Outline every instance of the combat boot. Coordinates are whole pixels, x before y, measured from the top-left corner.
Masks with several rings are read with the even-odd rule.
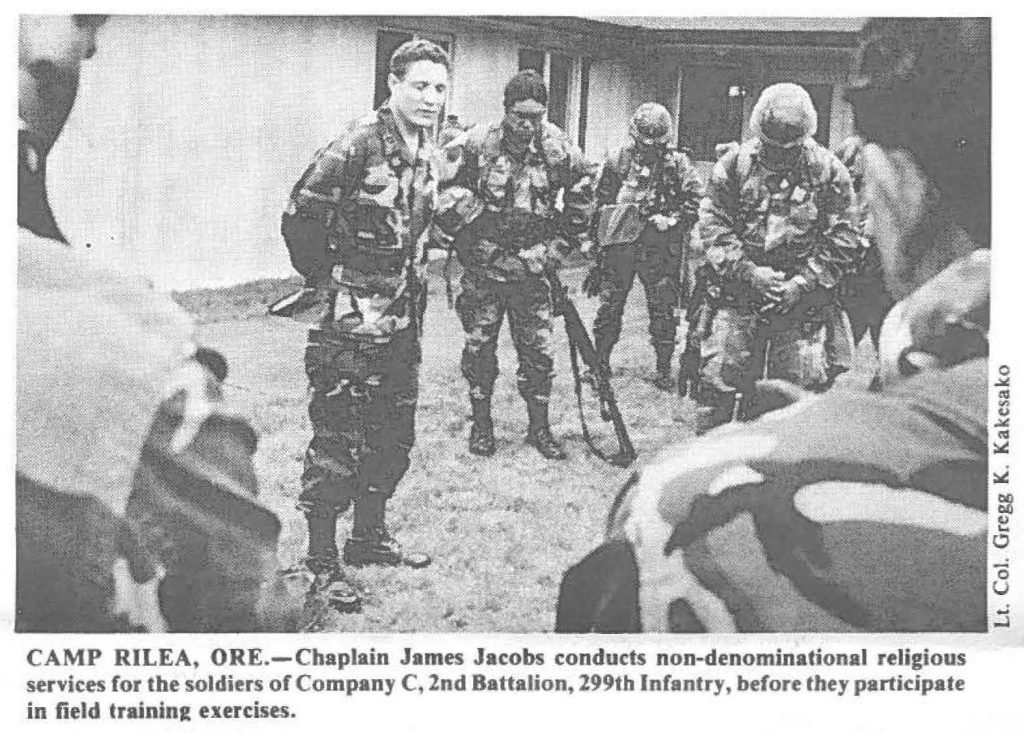
[[[698,436],[702,435],[719,426],[730,422],[733,418],[736,405],[736,393],[716,393],[707,397],[706,401],[702,395],[697,408],[697,422],[695,431]]]
[[[391,566],[404,565],[414,568],[421,568],[431,564],[431,557],[425,553],[405,550],[390,534],[386,528],[384,519],[387,496],[370,488],[356,499],[355,504],[353,530],[351,538],[345,542],[343,557],[345,563],[352,566],[381,565]]]
[[[491,414],[491,402],[489,397],[483,398],[472,398],[471,402],[472,408],[472,423],[469,436],[469,451],[473,454],[483,456],[492,456],[496,451]]]
[[[541,455],[547,459],[554,460],[565,460],[567,456],[560,444],[554,439],[550,431],[548,412],[548,403],[533,399],[527,399],[527,407],[529,419],[529,427],[526,442],[536,448]]]
[[[659,389],[665,391],[670,391],[674,385],[674,381],[672,371],[672,359],[675,343],[658,343],[654,346],[656,354],[656,375],[654,381],[654,385]]]
[[[302,563],[312,575],[309,603],[313,598],[323,598],[329,605],[342,612],[358,612],[361,607],[361,598],[358,592],[346,579],[340,568],[336,540],[337,512],[328,508],[302,506],[307,522],[309,536],[307,554]]]
[[[314,574],[328,573],[337,568],[338,560],[338,548],[336,542],[337,512],[321,507],[304,507],[299,508],[304,512],[307,524],[308,534],[308,545],[307,554],[303,562]]]

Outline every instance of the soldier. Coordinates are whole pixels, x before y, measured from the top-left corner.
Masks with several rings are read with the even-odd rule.
[[[19,22],[18,271],[17,467],[16,478],[17,558],[16,630],[42,632],[184,631],[281,631],[293,629],[301,602],[277,576],[278,518],[253,500],[257,489],[252,460],[257,437],[246,423],[226,413],[218,395],[227,366],[219,354],[194,347],[191,322],[169,298],[100,264],[65,241],[46,197],[46,157],[62,131],[77,94],[81,62],[96,53],[96,32],[106,19],[101,16],[22,16]]]
[[[390,58],[389,99],[380,109],[352,123],[347,132],[323,149],[295,186],[281,227],[296,270],[332,294],[321,324],[311,330],[304,360],[311,390],[309,411],[314,433],[305,456],[300,504],[308,522],[309,540],[306,565],[321,578],[343,585],[335,536],[338,515],[355,503],[352,534],[344,545],[343,562],[352,565],[380,564],[424,567],[430,556],[402,548],[385,527],[385,507],[409,465],[418,392],[421,324],[426,299],[419,239],[430,222],[438,177],[437,156],[430,135],[446,98],[450,67],[449,55],[434,43],[420,39],[402,44]],[[348,598],[353,607],[358,603],[353,592]]]
[[[609,517],[607,543],[565,574],[559,602],[558,628],[564,631],[845,632],[985,631],[988,557],[988,370],[991,81],[990,19],[896,19],[870,20],[862,32],[860,70],[848,95],[865,139],[865,192],[888,289],[897,300],[901,347],[884,356],[881,392],[839,391],[802,400],[786,410],[673,447],[656,456],[623,489]],[[890,314],[883,330],[883,347],[894,316]]]
[[[783,378],[807,389],[822,391],[834,377],[825,356],[826,324],[833,320],[837,285],[856,260],[859,244],[853,221],[853,193],[849,174],[835,156],[813,140],[818,118],[808,93],[798,85],[785,83],[766,88],[754,108],[750,122],[755,135],[734,152],[727,152],[715,165],[708,186],[708,200],[700,214],[700,230],[709,269],[708,296],[703,307],[711,309],[708,330],[703,339],[698,391],[698,432],[703,432],[732,418],[737,391],[747,391],[759,375],[763,355],[769,377]]]
[[[695,168],[686,154],[676,150],[670,145],[672,122],[668,109],[657,103],[646,103],[638,107],[630,122],[629,130],[632,142],[610,153],[604,164],[597,186],[597,203],[602,209],[597,231],[600,304],[594,325],[595,345],[603,364],[610,370],[610,354],[620,335],[624,307],[636,274],[644,286],[650,320],[649,331],[656,358],[656,387],[670,390],[673,381],[671,370],[678,320],[674,311],[678,302],[683,248],[697,216],[702,187]]]
[[[546,121],[547,87],[535,71],[523,71],[514,76],[504,89],[505,118],[497,122],[476,126],[447,146],[452,184],[470,192],[481,210],[461,227],[454,241],[464,271],[456,307],[466,333],[461,370],[469,383],[473,420],[469,438],[469,452],[487,457],[495,452],[490,398],[498,372],[496,350],[499,331],[506,312],[519,359],[518,388],[526,402],[529,420],[527,440],[547,459],[564,459],[567,455],[551,434],[547,414],[553,371],[551,351],[551,296],[543,268],[554,266],[567,245],[564,237],[572,239],[585,231],[593,212],[592,177],[581,152],[558,127]],[[561,194],[564,205],[560,211],[555,204]]]

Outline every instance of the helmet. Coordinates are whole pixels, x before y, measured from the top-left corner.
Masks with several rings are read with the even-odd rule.
[[[792,83],[779,83],[767,87],[761,94],[753,110],[751,117],[751,128],[755,135],[765,143],[782,148],[793,148],[803,143],[817,132],[817,115],[809,94],[803,87]]]
[[[646,145],[665,145],[671,140],[671,132],[672,122],[671,115],[665,107],[657,103],[650,102],[640,105],[634,113],[630,122],[630,135],[639,143]]]

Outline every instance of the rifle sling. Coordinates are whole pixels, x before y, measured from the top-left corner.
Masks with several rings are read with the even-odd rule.
[[[628,451],[625,446],[620,445],[617,453],[607,453],[601,450],[595,443],[588,428],[583,408],[583,382],[578,363],[578,350],[575,343],[572,339],[567,326],[566,331],[569,336],[570,360],[574,381],[574,387],[583,438],[589,449],[593,454],[608,463],[618,466],[628,465],[633,460],[627,455]]]

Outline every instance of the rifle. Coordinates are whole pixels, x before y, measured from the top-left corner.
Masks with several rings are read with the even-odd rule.
[[[308,283],[302,287],[286,295],[268,306],[268,314],[288,318],[296,317],[317,306],[325,306],[327,299],[324,289]]]
[[[758,323],[751,348],[751,357],[744,374],[739,398],[736,403],[733,417],[733,421],[745,421],[751,418],[754,405],[757,381],[765,377],[767,362],[767,354],[776,324],[767,312],[762,312],[758,319]]]
[[[552,292],[554,315],[562,316],[570,348],[570,360],[574,377],[575,391],[584,439],[592,453],[610,464],[621,467],[629,466],[636,459],[636,453],[617,405],[608,373],[603,367],[592,340],[574,304],[568,295],[567,289],[552,268],[546,268],[545,273]],[[609,455],[596,446],[587,426],[583,410],[582,388],[584,379],[578,367],[581,358],[593,381],[593,387],[600,401],[602,419],[613,424],[619,448],[618,452]]]
[[[762,307],[759,313],[757,327],[751,347],[751,357],[743,376],[739,398],[735,407],[733,419],[739,421],[745,421],[753,419],[766,411],[763,406],[754,405],[757,394],[757,382],[766,378],[767,374],[769,349],[776,334],[792,327],[792,323],[802,321],[806,318],[807,308],[813,306],[813,300],[806,298],[791,310],[781,314],[768,306]]]
[[[705,334],[701,332],[703,323],[702,312],[706,307],[711,307],[709,296],[709,275],[705,264],[696,269],[693,287],[688,297],[686,314],[687,330],[684,349],[679,358],[679,373],[677,383],[678,394],[682,397],[689,395],[696,399],[700,375],[701,355],[701,347]]]

